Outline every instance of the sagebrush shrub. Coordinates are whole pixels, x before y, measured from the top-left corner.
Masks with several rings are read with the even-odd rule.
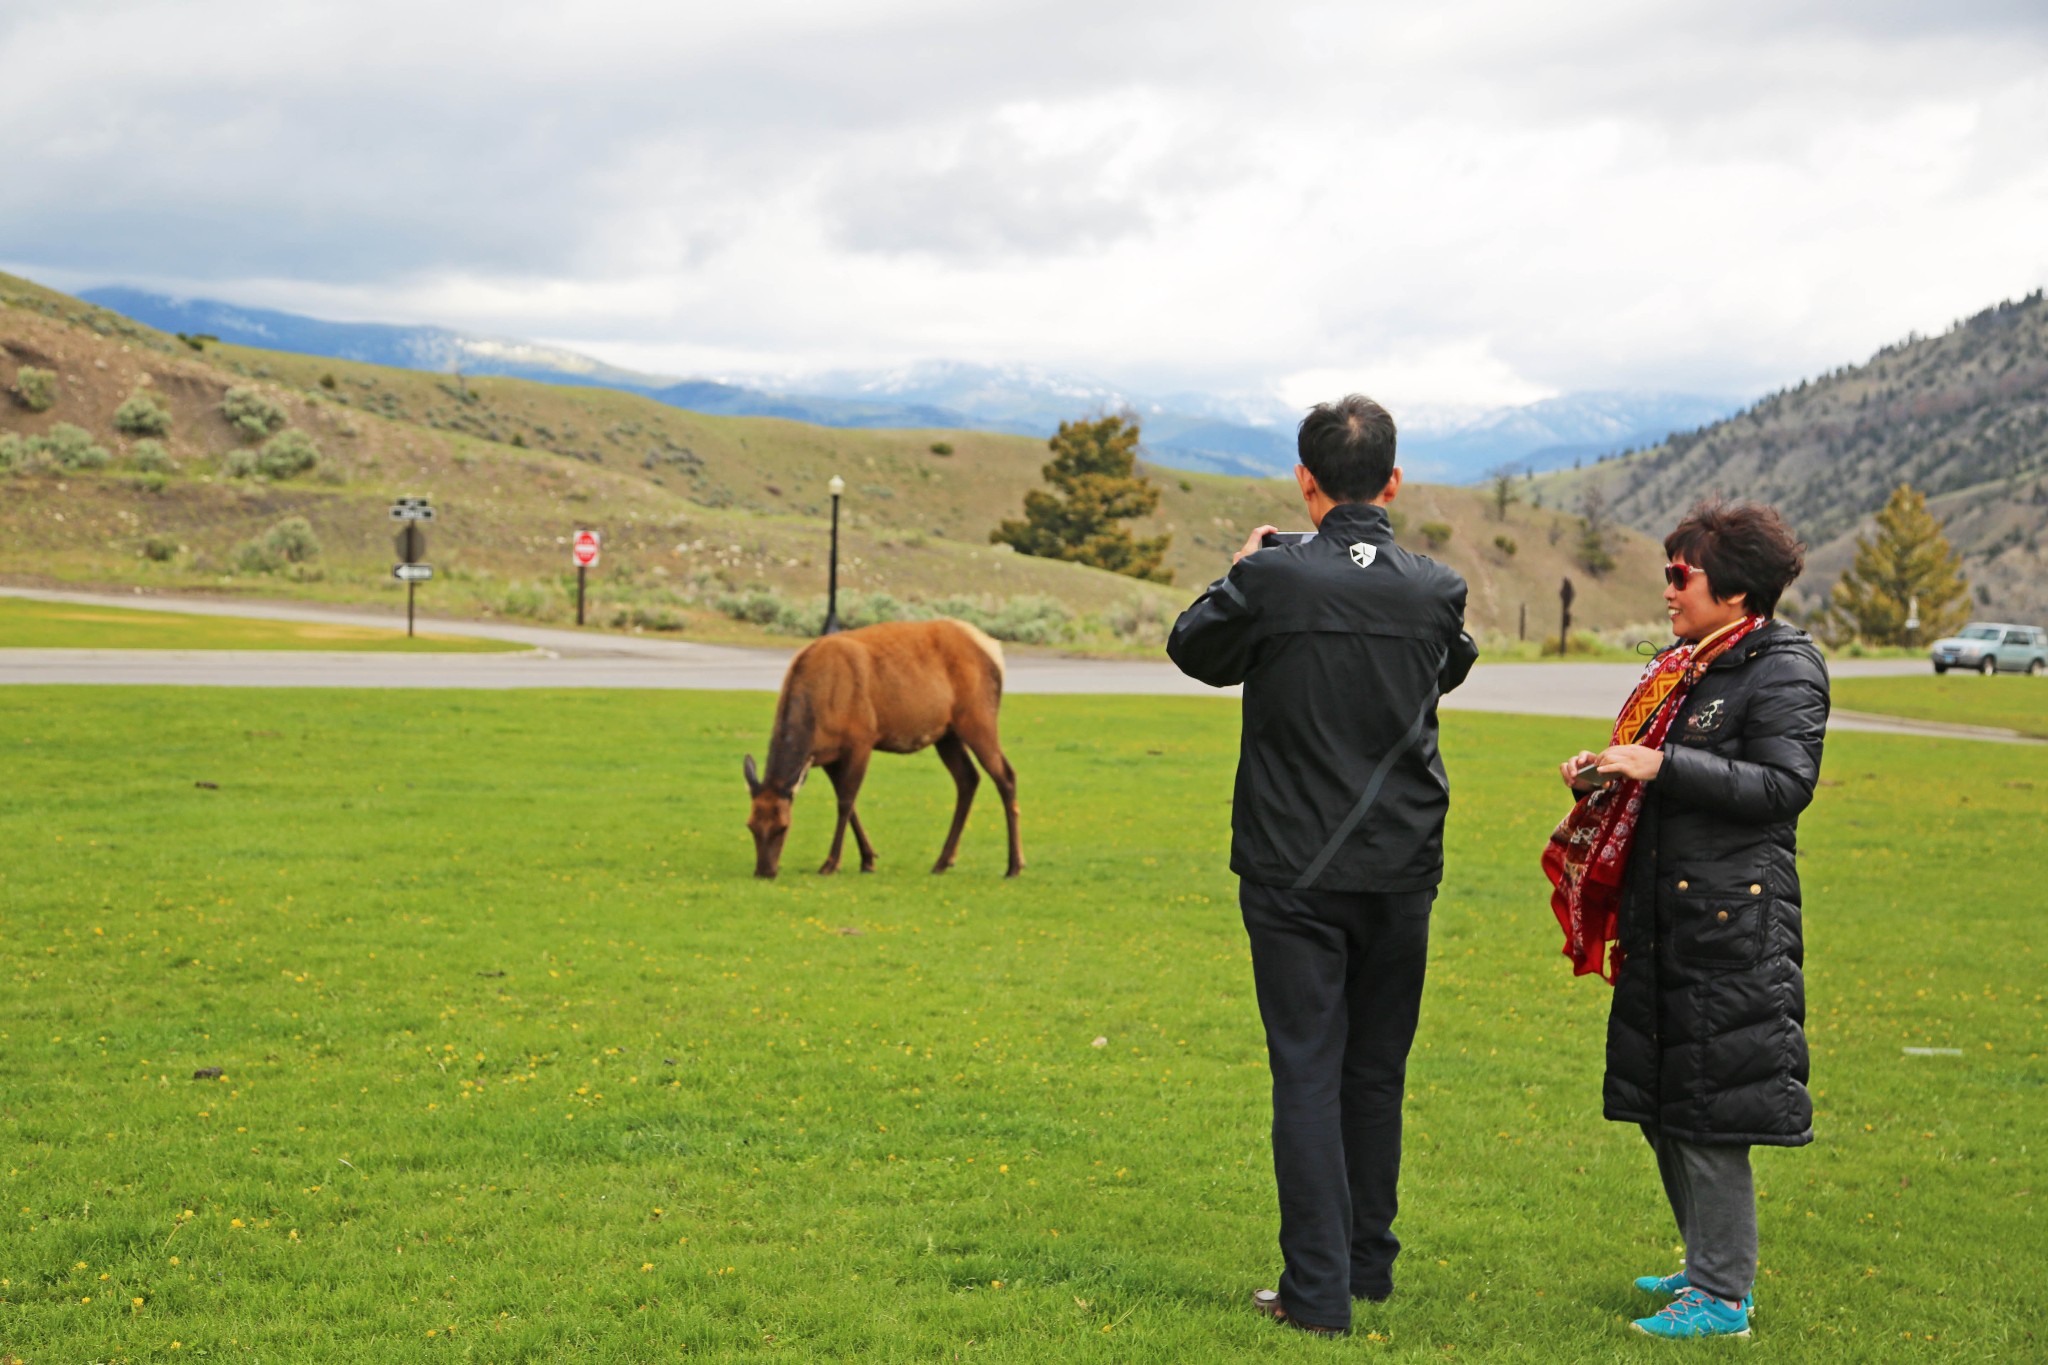
[[[161,442],[153,439],[144,439],[136,442],[130,452],[130,462],[138,472],[167,474],[177,472],[178,465]]]
[[[56,374],[51,371],[25,365],[18,368],[12,390],[17,401],[31,412],[44,412],[54,405],[58,392]]]
[[[133,436],[160,437],[168,434],[171,426],[171,414],[151,395],[138,391],[125,400],[116,410],[113,420],[115,429],[124,434]]]
[[[177,539],[172,536],[157,534],[146,537],[140,551],[146,559],[155,562],[168,562],[176,557],[181,547]]]
[[[259,391],[249,387],[233,387],[226,391],[220,409],[224,417],[247,439],[260,439],[284,427],[288,419],[284,409]]]
[[[299,429],[288,429],[271,438],[261,449],[256,460],[257,471],[266,477],[277,480],[291,479],[319,464],[320,452],[312,439]]]
[[[105,467],[111,460],[109,453],[95,442],[87,431],[69,423],[56,423],[45,436],[36,439],[60,467],[69,470],[87,470]]]
[[[253,477],[257,472],[257,458],[255,452],[247,450],[237,450],[229,452],[222,462],[221,471],[224,477],[236,479]]]
[[[235,558],[236,566],[246,572],[274,573],[288,566],[303,566],[318,558],[321,547],[313,528],[303,516],[292,516],[279,521],[260,537],[249,540],[237,547]]]

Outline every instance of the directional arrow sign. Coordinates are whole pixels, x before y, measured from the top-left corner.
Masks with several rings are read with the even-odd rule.
[[[401,497],[395,501],[390,510],[390,519],[400,521],[431,521],[435,519],[435,513],[426,497]]]
[[[394,577],[402,581],[412,582],[425,581],[433,578],[433,571],[430,565],[413,563],[395,565],[393,571]]]

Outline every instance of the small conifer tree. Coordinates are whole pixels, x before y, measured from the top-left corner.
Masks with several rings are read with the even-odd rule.
[[[1960,557],[1948,543],[1940,523],[1928,509],[1924,493],[1902,483],[1876,515],[1874,534],[1857,536],[1855,560],[1832,588],[1824,622],[1833,633],[1853,635],[1875,644],[1913,644],[1951,633],[1966,621],[1969,610],[1969,587],[1961,572]],[[1905,622],[1915,607],[1918,613],[1917,639],[1909,640]]]
[[[1091,421],[1063,422],[1048,444],[1055,457],[1041,471],[1050,489],[1032,489],[1025,494],[1023,520],[1005,520],[989,535],[992,543],[1009,543],[1018,553],[1077,562],[1150,581],[1170,583],[1173,575],[1161,565],[1171,536],[1137,539],[1121,522],[1153,512],[1161,494],[1152,482],[1135,471],[1140,428],[1136,422],[1114,414]]]

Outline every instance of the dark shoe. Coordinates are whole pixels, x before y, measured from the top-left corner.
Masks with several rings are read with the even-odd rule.
[[[1392,1296],[1393,1288],[1390,1283],[1385,1285],[1378,1285],[1367,1288],[1353,1287],[1352,1294],[1353,1299],[1362,1299],[1375,1304],[1385,1303]]]
[[[1254,1292],[1252,1298],[1256,1309],[1276,1322],[1321,1337],[1341,1337],[1349,1334],[1348,1328],[1311,1324],[1294,1318],[1288,1314],[1282,1305],[1277,1291],[1263,1289]]]

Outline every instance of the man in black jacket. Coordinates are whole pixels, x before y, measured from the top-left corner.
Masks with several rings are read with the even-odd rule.
[[[1464,680],[1478,652],[1462,628],[1467,585],[1450,569],[1395,545],[1386,508],[1400,488],[1394,420],[1379,404],[1356,395],[1314,408],[1299,427],[1297,479],[1317,534],[1306,542],[1260,548],[1267,526],[1252,532],[1230,570],[1180,616],[1166,647],[1181,671],[1212,685],[1245,687],[1231,845],[1273,1079],[1273,1139],[1285,1268],[1277,1291],[1254,1297],[1271,1317],[1325,1335],[1349,1330],[1353,1297],[1381,1300],[1390,1295],[1405,1063],[1416,1027],[1449,791],[1437,744],[1437,699]]]

